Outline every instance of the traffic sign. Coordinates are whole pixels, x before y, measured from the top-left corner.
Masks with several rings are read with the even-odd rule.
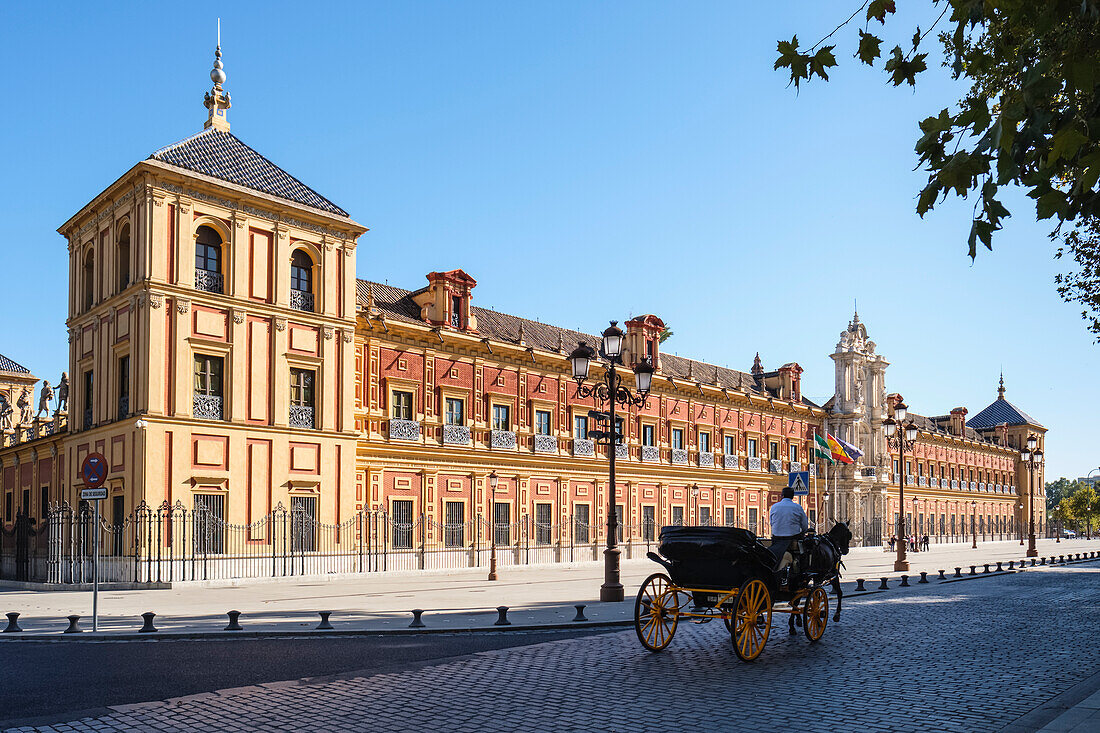
[[[101,488],[86,488],[81,491],[81,500],[99,500],[106,499],[108,495],[108,490],[105,488],[99,487]]]
[[[809,471],[803,471],[801,472],[789,472],[788,477],[788,487],[793,489],[795,495],[809,495]]]
[[[85,458],[81,467],[81,474],[86,488],[92,489],[100,487],[105,482],[108,471],[108,465],[106,457],[100,453],[90,453]]]

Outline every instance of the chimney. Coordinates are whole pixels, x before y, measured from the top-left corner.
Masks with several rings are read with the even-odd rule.
[[[886,396],[886,408],[888,417],[894,418],[894,409],[896,405],[903,402],[902,395],[899,393],[891,393]]]
[[[950,411],[950,419],[949,430],[952,435],[961,436],[965,435],[965,417],[968,413],[967,409],[963,407],[956,407]]]
[[[660,336],[665,327],[663,320],[652,314],[647,314],[630,319],[626,323],[626,333],[623,363],[632,367],[638,363],[647,357],[656,370],[660,370],[660,356],[659,352]]]
[[[443,272],[432,272],[427,275],[429,285],[424,289],[413,294],[412,298],[421,310],[421,319],[431,325],[451,328],[463,331],[477,331],[477,321],[470,308],[471,292],[476,285],[476,280],[460,269]]]
[[[803,370],[798,363],[788,363],[780,367],[778,371],[780,379],[780,398],[795,402],[801,402],[800,383],[800,376]]]

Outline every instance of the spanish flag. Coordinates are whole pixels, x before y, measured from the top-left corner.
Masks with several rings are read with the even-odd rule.
[[[835,437],[827,433],[824,440],[834,460],[845,464],[849,464],[853,463],[853,459],[849,455]],[[821,440],[820,435],[817,440]]]

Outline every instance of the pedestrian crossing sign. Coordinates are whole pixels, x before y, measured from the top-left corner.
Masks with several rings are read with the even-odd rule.
[[[809,471],[803,471],[801,472],[790,472],[788,475],[788,487],[793,489],[795,495],[809,495]]]

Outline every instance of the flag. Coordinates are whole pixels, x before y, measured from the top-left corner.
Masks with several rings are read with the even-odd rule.
[[[826,439],[831,453],[834,460],[847,464],[853,463],[853,459],[846,453],[844,449],[834,436],[827,434]]]
[[[830,464],[834,464],[836,462],[833,458],[831,449],[827,441],[819,434],[815,433],[815,455]]]
[[[847,454],[854,460],[858,460],[863,454],[863,452],[853,445],[841,439],[837,438],[837,442],[841,445]]]

